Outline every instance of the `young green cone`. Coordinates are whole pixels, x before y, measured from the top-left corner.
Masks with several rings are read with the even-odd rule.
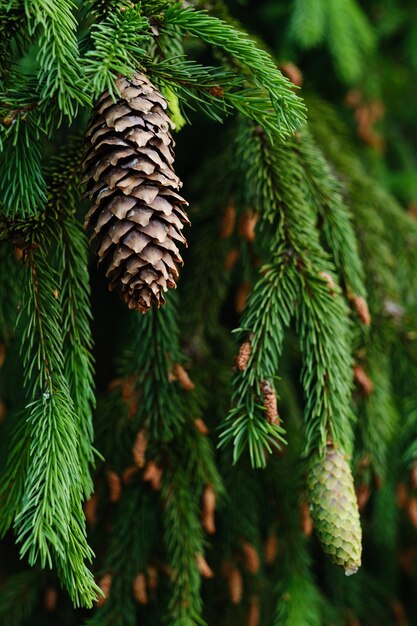
[[[329,443],[324,456],[317,454],[313,457],[309,466],[307,482],[309,503],[316,530],[324,552],[329,555],[332,561],[345,569],[346,576],[356,573],[361,564],[362,536],[358,506],[350,467],[343,452]]]

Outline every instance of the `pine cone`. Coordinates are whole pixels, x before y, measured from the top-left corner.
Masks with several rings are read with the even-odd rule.
[[[190,223],[183,208],[188,203],[176,192],[182,184],[173,169],[174,156],[173,151],[174,143],[170,130],[173,125],[165,111],[167,105],[165,100],[144,74],[138,73],[131,80],[121,77],[116,81],[120,96],[115,102],[106,90],[98,101],[86,135],[89,145],[84,162],[87,195],[94,204],[86,215],[85,224],[99,239],[99,262],[108,261],[106,276],[110,279],[110,290],[120,284],[122,297],[129,307],[145,314],[153,303],[158,307],[164,304],[164,292],[170,287],[175,287],[178,274],[177,264],[183,264],[175,240],[187,244],[181,232],[184,223]]]
[[[328,554],[333,562],[344,567],[346,575],[354,574],[361,565],[361,528],[358,507],[350,468],[344,454],[330,443],[327,447],[324,457],[317,454],[312,460],[307,481],[309,501],[316,530],[324,551]]]

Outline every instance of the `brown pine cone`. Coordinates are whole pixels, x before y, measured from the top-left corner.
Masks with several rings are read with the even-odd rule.
[[[170,130],[173,124],[165,111],[168,103],[146,76],[139,72],[130,80],[121,76],[116,82],[120,97],[115,102],[107,91],[98,99],[86,135],[89,146],[84,160],[85,180],[87,184],[87,195],[93,204],[86,216],[85,225],[99,241],[99,262],[106,261],[110,289],[120,285],[122,299],[132,308],[144,313],[154,304],[158,307],[164,304],[164,292],[170,287],[175,287],[178,274],[177,264],[183,264],[175,241],[187,244],[181,232],[184,223],[190,223],[183,208],[187,203],[177,192],[182,183],[173,171],[174,143]]]

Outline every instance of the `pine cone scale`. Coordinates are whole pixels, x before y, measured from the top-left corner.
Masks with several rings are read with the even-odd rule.
[[[182,184],[173,169],[175,145],[169,130],[174,126],[166,112],[167,104],[162,96],[144,75],[138,74],[131,80],[121,78],[116,82],[121,96],[116,101],[107,93],[103,94],[95,105],[93,118],[86,134],[89,144],[84,162],[87,196],[94,202],[85,219],[85,225],[99,241],[98,253],[99,262],[106,261],[108,265],[106,275],[110,280],[110,289],[120,285],[122,297],[130,307],[145,313],[153,303],[158,307],[165,302],[163,294],[169,287],[175,287],[178,276],[177,264],[183,263],[177,243],[187,244],[181,229],[190,222],[183,208],[187,203],[177,192]]]

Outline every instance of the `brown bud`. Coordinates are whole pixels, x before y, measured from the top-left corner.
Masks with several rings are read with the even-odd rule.
[[[224,266],[225,270],[229,271],[232,269],[236,262],[239,256],[239,250],[236,248],[232,248],[229,252],[226,257],[224,262]]]
[[[17,261],[21,261],[23,257],[23,252],[22,248],[18,247],[15,247],[14,250],[15,257]]]
[[[313,526],[313,521],[311,515],[308,503],[306,500],[302,500],[300,507],[300,521],[302,530],[305,536],[309,536],[312,534],[314,525]]]
[[[106,601],[110,593],[112,584],[112,576],[109,574],[105,574],[98,583],[99,588],[100,588],[104,595],[99,597],[96,603],[98,607],[102,606]]]
[[[235,300],[235,308],[237,313],[242,313],[246,305],[247,299],[251,290],[251,286],[249,282],[245,282],[241,284],[236,293]]]
[[[278,552],[278,538],[275,532],[272,532],[267,538],[264,545],[264,551],[265,561],[266,565],[271,565],[275,562]]]
[[[247,616],[247,626],[259,626],[260,622],[260,601],[258,596],[252,596],[249,601],[248,611]]]
[[[144,468],[146,461],[146,451],[148,442],[148,438],[145,429],[138,430],[132,449],[132,453],[135,464],[138,468]]]
[[[112,470],[107,471],[107,482],[109,490],[109,498],[110,502],[116,502],[120,500],[122,491],[122,484],[120,476]]]
[[[320,275],[323,280],[327,283],[329,290],[329,291],[332,296],[335,296],[337,291],[337,286],[332,276],[326,272],[320,272]]]
[[[180,385],[185,391],[192,391],[195,387],[194,383],[191,380],[187,372],[183,366],[176,362],[173,366],[171,376],[173,377],[172,380],[177,381]]]
[[[240,371],[244,371],[248,364],[250,357],[252,353],[252,345],[250,341],[244,341],[241,345],[238,353],[235,360],[236,368]]]
[[[6,406],[4,402],[0,401],[0,424],[2,424],[3,423],[6,416],[7,412]]]
[[[214,490],[211,485],[207,485],[204,489],[203,493],[202,502],[202,524],[207,533],[212,534],[216,532],[215,521],[215,517],[216,495]]]
[[[400,554],[400,563],[402,568],[408,576],[413,577],[415,573],[415,562],[417,554],[417,548],[414,546],[410,546]]]
[[[152,566],[148,566],[147,570],[148,580],[148,587],[152,595],[153,594],[154,595],[158,586],[158,572],[156,567]]]
[[[360,386],[362,390],[366,396],[370,396],[374,390],[374,386],[372,381],[366,373],[360,364],[356,364],[353,371],[354,375],[354,379],[358,386]]]
[[[205,558],[201,553],[197,553],[196,556],[197,565],[200,575],[204,578],[212,578],[214,577],[214,573],[208,564]]]
[[[153,461],[150,461],[147,465],[144,472],[143,477],[144,482],[150,482],[152,489],[159,490],[161,486],[161,481],[163,473],[161,468]]]
[[[205,436],[209,435],[209,430],[207,426],[201,417],[197,417],[194,421],[194,424],[199,433]]]
[[[0,367],[2,367],[3,366],[5,361],[6,353],[5,345],[2,343],[0,343]]]
[[[363,297],[353,294],[349,294],[349,298],[352,304],[355,309],[358,316],[364,325],[369,326],[371,322],[371,318],[367,302]]]
[[[89,500],[85,501],[84,506],[84,512],[86,519],[87,523],[91,526],[95,526],[97,522],[97,512],[98,498],[97,494],[93,494]]]
[[[216,86],[214,87],[208,89],[208,90],[210,94],[218,98],[223,98],[224,96],[224,88],[220,86]]]
[[[55,611],[57,604],[58,599],[58,595],[56,589],[53,587],[48,587],[45,592],[44,599],[44,607],[47,612],[51,612]]]
[[[371,494],[371,490],[368,484],[363,483],[359,485],[358,485],[356,489],[356,493],[358,505],[359,510],[362,511],[365,507],[369,499]]]
[[[232,604],[237,605],[241,602],[243,594],[243,579],[240,570],[233,566],[229,571],[227,577],[230,599]]]
[[[406,505],[408,501],[409,494],[408,493],[407,487],[405,483],[400,483],[397,485],[396,492],[396,496],[397,504],[399,508],[404,508]]]
[[[416,529],[417,527],[417,498],[413,497],[409,499],[406,507],[409,519],[412,524]]]
[[[279,65],[279,68],[283,75],[289,79],[295,86],[301,86],[303,83],[303,75],[300,69],[294,63],[290,61],[286,61]]]
[[[233,204],[229,204],[226,208],[222,216],[220,234],[221,239],[225,239],[229,238],[232,234],[234,229],[235,223],[235,214],[236,216],[235,208]]]
[[[243,542],[242,549],[244,557],[244,561],[246,569],[249,573],[254,575],[257,574],[260,568],[260,562],[259,555],[256,549],[253,545],[248,542]]]
[[[144,605],[148,604],[148,596],[147,592],[146,579],[144,573],[138,573],[135,577],[133,581],[132,587],[133,591],[133,595],[135,599],[139,604]]]
[[[131,465],[124,470],[122,474],[122,480],[124,484],[129,484],[134,476],[138,473],[138,467],[135,465]]]
[[[258,218],[257,214],[251,211],[246,211],[242,216],[239,226],[239,233],[243,238],[249,242],[254,242],[256,235],[255,231]]]
[[[261,390],[263,397],[263,403],[265,410],[265,416],[267,420],[270,424],[275,424],[279,425],[280,423],[279,415],[277,405],[277,400],[275,391],[273,387],[270,382],[265,380],[261,382]]]

